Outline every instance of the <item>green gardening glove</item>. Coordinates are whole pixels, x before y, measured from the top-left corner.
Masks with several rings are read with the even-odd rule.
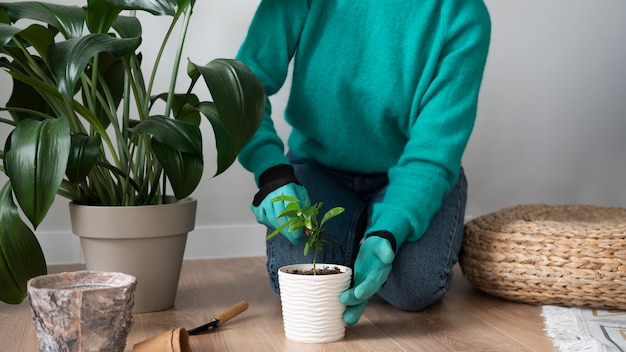
[[[306,204],[310,203],[307,191],[298,181],[295,176],[293,169],[290,165],[282,164],[271,168],[264,172],[259,179],[260,190],[255,196],[251,208],[258,222],[272,229],[276,229],[291,218],[278,216],[284,212],[286,205],[290,202],[284,201],[273,202],[275,198],[281,196],[290,196],[300,200]],[[304,238],[304,234],[302,229],[291,231],[286,228],[281,232],[291,243],[295,245],[301,242]]]
[[[368,236],[361,244],[355,261],[354,270],[354,286],[342,293],[340,297],[340,301],[347,306],[344,315],[344,321],[349,325],[354,325],[360,318],[364,311],[369,298],[376,294],[387,280],[392,270],[392,264],[395,257],[395,240],[391,234],[387,232],[377,232]]]

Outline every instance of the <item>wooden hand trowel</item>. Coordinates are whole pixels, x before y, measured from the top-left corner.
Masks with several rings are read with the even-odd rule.
[[[225,311],[219,314],[208,323],[198,327],[188,330],[188,331],[183,328],[179,328],[170,330],[133,346],[133,352],[191,352],[189,340],[189,335],[199,335],[213,330],[222,324],[248,309],[247,301],[242,301],[229,308]]]
[[[190,335],[197,335],[205,333],[210,331],[216,328],[222,324],[243,312],[248,309],[248,304],[246,301],[242,301],[231,307],[219,314],[208,323],[192,329],[191,329],[186,332]]]

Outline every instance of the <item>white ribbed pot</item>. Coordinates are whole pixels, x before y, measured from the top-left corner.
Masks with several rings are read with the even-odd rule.
[[[188,232],[194,230],[197,204],[197,200],[193,198],[186,198],[179,201],[170,198],[171,203],[160,205],[138,206],[86,206],[70,203],[69,207],[73,233],[79,237],[86,265],[88,270],[121,272],[135,276],[137,280],[134,313],[154,312],[170,308],[174,305]]]
[[[339,300],[340,294],[350,286],[352,271],[349,267],[331,264],[318,264],[317,269],[327,266],[340,268],[342,273],[327,275],[305,275],[291,273],[294,269],[304,271],[312,269],[312,264],[299,264],[282,267],[278,270],[284,328],[286,338],[291,341],[307,343],[326,343],[341,340],[345,335],[345,324],[343,320],[343,314],[346,307]]]
[[[29,301],[33,316],[33,320],[41,352],[53,352],[64,351],[68,352],[97,351],[124,352],[127,337],[131,327],[132,311],[136,278],[122,273],[79,271],[39,276],[29,280],[27,288]]]

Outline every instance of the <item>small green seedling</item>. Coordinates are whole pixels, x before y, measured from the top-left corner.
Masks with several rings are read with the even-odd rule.
[[[268,240],[280,233],[284,229],[288,228],[289,231],[302,230],[308,237],[304,249],[304,256],[308,254],[312,247],[314,251],[313,264],[313,273],[316,274],[316,263],[318,253],[324,250],[325,241],[322,237],[324,229],[324,224],[329,220],[343,213],[345,209],[342,207],[335,207],[326,212],[320,221],[318,220],[319,216],[319,212],[323,204],[322,202],[311,205],[293,197],[284,195],[272,199],[273,202],[285,201],[289,202],[282,213],[278,215],[279,218],[284,217],[291,217],[290,219],[270,233],[265,239]]]

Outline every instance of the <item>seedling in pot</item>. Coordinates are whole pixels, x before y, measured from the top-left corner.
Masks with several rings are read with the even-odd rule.
[[[335,207],[327,211],[319,221],[319,213],[323,203],[319,202],[311,205],[293,197],[284,195],[272,199],[273,202],[285,201],[289,202],[282,213],[278,215],[279,218],[284,217],[292,217],[268,235],[265,240],[269,240],[286,228],[290,231],[302,230],[308,237],[304,247],[304,255],[307,256],[310,250],[314,249],[313,264],[313,274],[317,276],[317,270],[316,265],[318,253],[323,252],[326,241],[322,236],[324,232],[324,224],[329,220],[343,213],[345,209],[342,207]]]

